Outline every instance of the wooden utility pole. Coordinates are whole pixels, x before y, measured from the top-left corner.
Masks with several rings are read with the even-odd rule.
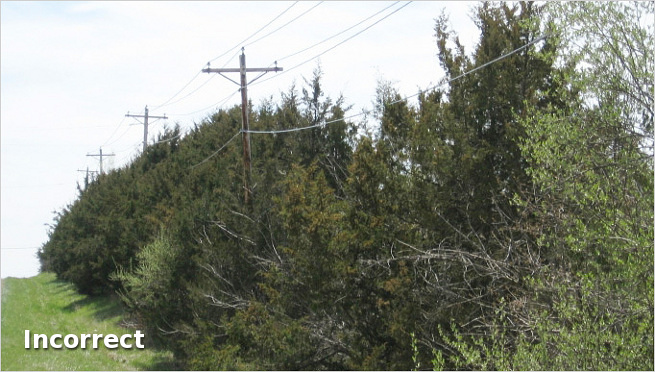
[[[109,156],[115,156],[115,154],[103,154],[102,152],[102,148],[99,149],[99,154],[87,154],[87,156],[99,157],[100,165],[100,174],[103,174],[103,155],[104,157]]]
[[[235,72],[240,72],[240,87],[242,102],[242,128],[244,175],[243,173],[244,183],[244,200],[247,205],[250,201],[252,193],[250,188],[251,168],[251,153],[250,146],[249,125],[248,110],[247,87],[248,83],[246,77],[246,72],[261,72],[265,73],[282,71],[284,69],[277,66],[277,61],[275,67],[271,68],[246,68],[245,54],[242,47],[242,53],[240,57],[240,68],[205,68],[201,72],[210,73],[218,73],[233,82],[235,81],[227,77],[222,73]]]
[[[168,119],[165,115],[164,113],[164,116],[149,116],[149,112],[147,104],[145,107],[145,111],[144,115],[135,115],[127,113],[125,117],[143,118],[144,120],[142,124],[144,125],[144,132],[143,149],[143,153],[145,153],[147,147],[148,131],[148,120],[149,118],[160,119]]]

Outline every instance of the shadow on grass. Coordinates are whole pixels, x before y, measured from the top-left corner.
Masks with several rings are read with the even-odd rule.
[[[63,292],[70,291],[77,293],[77,291],[75,291],[75,287],[71,284],[65,281],[59,279],[53,278],[55,279],[50,280],[46,283],[48,286],[50,290],[50,294],[55,295],[57,295]]]
[[[125,311],[118,299],[107,295],[100,296],[86,296],[80,299],[74,301],[61,309],[64,311],[70,313],[75,312],[83,308],[86,308],[91,311],[93,316],[99,321],[103,321],[124,315]]]
[[[157,354],[153,359],[148,362],[135,362],[134,366],[140,370],[159,371],[165,371],[180,370],[181,366],[175,361],[173,356],[169,354]]]
[[[126,329],[131,329],[136,327],[126,325],[125,320],[126,320],[127,312],[117,295],[106,294],[102,295],[83,295],[76,291],[74,286],[64,280],[54,279],[48,282],[48,283],[54,291],[50,293],[57,294],[67,291],[71,291],[82,297],[72,301],[60,309],[64,312],[71,313],[79,311],[89,312],[97,321],[107,321],[111,319],[118,319],[116,325]],[[176,362],[171,352],[166,352],[165,348],[159,347],[150,342],[146,345],[150,349],[158,352],[150,359],[145,361],[134,361],[134,367],[140,370],[164,371],[175,370],[180,370],[181,366]]]

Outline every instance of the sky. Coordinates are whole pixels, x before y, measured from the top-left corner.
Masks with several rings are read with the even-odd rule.
[[[86,155],[104,152],[103,167],[106,172],[126,165],[142,151],[143,125],[130,115],[142,115],[147,104],[150,114],[169,118],[149,122],[149,144],[164,127],[179,124],[183,131],[194,126],[220,108],[228,108],[241,103],[237,85],[219,75],[200,72],[210,62],[212,68],[238,68],[242,46],[248,67],[272,67],[276,60],[282,72],[267,74],[248,86],[248,97],[256,107],[267,98],[275,102],[295,84],[298,92],[320,65],[324,92],[334,100],[342,94],[353,115],[372,108],[378,81],[389,81],[401,95],[410,96],[441,81],[445,74],[438,62],[433,20],[445,11],[453,28],[470,54],[480,34],[470,18],[476,2],[278,1],[199,1],[41,2],[1,1],[0,18],[0,107],[1,277],[31,277],[40,272],[36,252],[46,241],[56,213],[75,201],[87,170],[99,171],[99,158]],[[239,74],[225,74],[238,82]],[[250,73],[249,82],[258,76]]]

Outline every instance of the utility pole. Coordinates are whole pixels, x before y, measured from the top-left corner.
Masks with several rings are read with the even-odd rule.
[[[86,172],[85,179],[85,183],[84,187],[85,189],[88,187],[89,181],[90,180],[89,175],[94,173],[98,173],[98,171],[90,171],[88,167],[87,166],[86,170],[81,170],[79,169],[76,171],[81,172]]]
[[[145,111],[144,115],[134,115],[129,113],[125,115],[126,117],[143,118],[144,120],[142,124],[144,125],[144,132],[143,149],[143,153],[145,153],[147,147],[148,129],[148,120],[149,118],[160,119],[168,119],[165,115],[164,113],[164,116],[149,116],[149,112],[147,104],[145,107]]]
[[[252,195],[250,187],[251,169],[251,155],[250,146],[249,125],[248,110],[247,87],[248,83],[246,77],[246,72],[263,72],[263,74],[253,80],[254,81],[268,72],[276,72],[284,70],[277,66],[277,61],[274,68],[246,68],[246,63],[244,49],[242,47],[242,53],[240,57],[240,68],[209,68],[209,62],[207,68],[203,69],[202,72],[209,73],[217,73],[229,80],[235,83],[235,81],[222,74],[235,71],[240,73],[240,83],[237,83],[240,87],[242,102],[242,127],[244,176],[244,201],[248,205]]]
[[[109,156],[115,156],[115,154],[103,154],[102,152],[102,148],[99,149],[99,154],[87,154],[87,156],[99,157],[100,165],[100,174],[103,174],[103,155],[104,157]]]

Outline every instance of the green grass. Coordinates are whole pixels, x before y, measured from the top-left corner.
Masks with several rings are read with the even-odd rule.
[[[171,353],[159,351],[149,347],[146,334],[145,349],[105,348],[103,344],[96,350],[90,347],[73,349],[25,349],[25,330],[30,330],[32,334],[37,333],[50,335],[55,334],[114,334],[119,335],[135,333],[136,329],[121,327],[124,312],[118,300],[109,296],[91,297],[78,294],[70,284],[57,280],[54,274],[44,273],[37,276],[25,279],[7,278],[2,280],[1,359],[1,370],[158,370],[175,368]]]

